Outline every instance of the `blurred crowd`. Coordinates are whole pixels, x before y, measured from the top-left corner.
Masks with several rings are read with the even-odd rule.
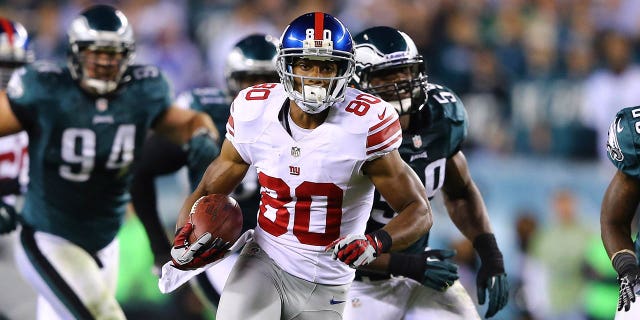
[[[640,104],[640,70],[637,63],[638,41],[640,33],[640,2],[633,0],[481,0],[468,1],[448,0],[400,0],[388,1],[366,0],[339,1],[283,0],[196,0],[187,1],[141,0],[137,1],[101,1],[116,5],[132,20],[138,43],[137,61],[159,65],[169,76],[176,92],[202,85],[225,86],[223,68],[225,56],[236,41],[246,35],[258,31],[278,36],[291,18],[305,12],[322,9],[333,14],[345,22],[354,34],[372,25],[390,25],[409,33],[425,56],[430,81],[449,86],[462,97],[470,115],[470,150],[495,154],[525,154],[585,160],[603,158],[607,127],[620,107]],[[59,1],[0,0],[0,12],[24,23],[33,38],[33,47],[38,58],[53,59],[64,57],[65,31],[70,19],[91,1],[77,0]]]
[[[606,132],[617,111],[623,107],[640,105],[640,1],[632,0],[327,0],[320,1],[304,0],[128,0],[124,1],[100,1],[115,5],[127,15],[135,29],[137,44],[136,61],[158,65],[168,76],[176,93],[199,86],[212,85],[225,88],[224,59],[237,40],[251,33],[262,32],[278,36],[291,19],[305,12],[320,10],[331,13],[343,21],[353,34],[373,25],[392,25],[408,33],[425,56],[429,81],[449,87],[461,96],[469,114],[469,137],[465,151],[472,158],[483,155],[540,157],[605,163]],[[599,212],[589,212],[591,225],[585,226],[576,216],[578,198],[569,190],[558,190],[551,198],[548,215],[528,206],[512,216],[514,237],[509,246],[517,247],[518,255],[509,257],[515,281],[514,298],[509,306],[523,319],[583,319],[587,313],[590,319],[610,319],[617,295],[615,277],[599,237],[598,226],[593,224]],[[38,59],[62,60],[66,54],[66,29],[71,19],[93,1],[75,0],[62,1],[0,0],[0,14],[22,22],[32,37],[31,45]],[[459,261],[464,267],[466,258],[464,244],[455,243]],[[527,282],[527,279],[549,279],[545,281]],[[471,256],[466,264],[473,265],[473,250]],[[540,294],[546,290],[553,295]]]

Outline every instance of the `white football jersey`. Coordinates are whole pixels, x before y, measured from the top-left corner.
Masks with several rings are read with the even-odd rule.
[[[242,90],[231,107],[231,115],[228,122],[226,137],[234,146],[245,161],[256,168],[261,186],[261,200],[255,236],[255,240],[283,270],[299,278],[322,284],[337,285],[351,282],[355,271],[341,261],[333,260],[330,253],[325,251],[326,246],[341,236],[352,234],[364,234],[372,204],[374,187],[369,178],[361,170],[364,163],[388,153],[399,147],[402,139],[398,115],[392,106],[378,98],[352,88],[347,89],[345,101],[332,105],[324,123],[298,141],[293,140],[278,117],[288,96],[281,84],[262,84]]]
[[[28,178],[28,155],[27,151],[28,143],[28,136],[26,132],[21,132],[19,133],[3,137],[0,137],[0,178],[19,178],[21,185],[26,186]],[[13,204],[15,201],[14,196],[7,196],[2,199],[8,203]]]

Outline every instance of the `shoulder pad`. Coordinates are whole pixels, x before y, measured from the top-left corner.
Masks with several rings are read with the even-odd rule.
[[[60,65],[56,63],[48,61],[37,61],[25,67],[28,69],[30,69],[38,73],[50,73],[61,74],[63,71],[63,67]]]
[[[38,61],[20,68],[13,72],[7,88],[7,93],[10,99],[17,99],[19,104],[29,104],[36,101],[43,101],[51,97],[50,93],[59,90],[58,86],[67,81],[71,81],[70,74],[66,68],[58,64],[42,61]]]
[[[249,87],[239,92],[230,107],[230,116],[226,126],[227,134],[227,138],[236,142],[243,143],[249,143],[254,141],[272,121],[277,121],[277,115],[287,96],[281,84],[261,84],[255,86]]]
[[[358,134],[366,133],[373,124],[377,118],[376,114],[382,114],[384,119],[387,115],[383,104],[387,103],[383,100],[354,88],[347,88],[344,100],[329,107],[335,109],[333,120],[340,122],[340,126],[349,133]],[[368,101],[374,101],[377,103],[371,103]]]
[[[152,100],[156,100],[171,101],[173,97],[172,87],[162,71],[154,65],[132,65],[127,70],[123,78],[123,82],[127,82],[127,85],[135,89],[133,90],[141,90],[145,96],[149,97]]]
[[[192,90],[195,102],[199,104],[204,106],[217,105],[224,105],[227,109],[231,101],[224,91],[214,87],[204,87],[202,88],[197,88]],[[206,107],[203,108],[206,109]]]
[[[158,67],[151,65],[131,65],[125,73],[125,76],[129,75],[134,80],[139,80],[157,78],[163,77],[162,73]]]
[[[284,98],[278,103],[283,103],[287,95],[285,92],[284,87],[280,84],[261,84],[246,88],[240,91],[231,104],[231,113],[235,121],[251,121],[257,118],[264,113],[267,108],[270,104],[276,102],[268,97],[278,96],[282,96]]]
[[[467,122],[467,115],[466,110],[460,98],[450,89],[440,85],[429,83],[428,86],[428,106],[433,117],[440,115],[454,122]]]
[[[336,116],[340,126],[349,132],[356,134],[366,134],[366,153],[368,158],[371,159],[385,154],[399,147],[402,139],[399,117],[393,106],[379,98],[354,88],[347,88],[345,100],[336,106],[338,108]]]
[[[640,106],[636,106],[622,109],[618,112],[615,119],[610,126],[608,131],[607,148],[607,154],[610,160],[618,169],[635,178],[640,178],[640,162],[638,159],[638,154],[640,151]]]

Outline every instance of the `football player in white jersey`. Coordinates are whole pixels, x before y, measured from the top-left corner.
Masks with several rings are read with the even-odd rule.
[[[178,217],[176,238],[171,252],[174,266],[180,269],[194,269],[215,260],[230,246],[217,238],[212,242],[218,244],[200,252],[201,239],[190,244],[187,240],[193,226],[188,222],[188,213],[194,202],[203,195],[215,193],[230,194],[252,165],[256,168],[261,188],[261,202],[253,240],[244,247],[224,287],[216,318],[224,319],[341,319],[348,290],[356,268],[369,264],[382,253],[404,249],[428,232],[432,223],[431,211],[424,187],[416,175],[402,160],[397,150],[401,140],[400,122],[393,107],[379,98],[347,86],[354,71],[353,46],[351,35],[341,22],[328,13],[306,13],[292,21],[281,37],[277,60],[281,83],[256,85],[241,91],[233,103],[220,156],[210,165],[195,192],[186,199]],[[381,229],[365,234],[366,223],[372,206],[374,186],[399,214]]]
[[[0,138],[0,234],[8,233],[16,228],[16,212],[14,208],[15,202],[15,195],[20,194],[28,179],[27,175],[28,157],[27,153],[28,137],[25,131]],[[19,22],[0,17],[0,90],[6,90],[9,79],[14,70],[33,61],[33,52],[29,48],[29,38],[26,30]]]
[[[356,54],[356,70],[354,78],[362,90],[383,98],[394,106],[399,115],[403,133],[403,141],[399,149],[402,157],[423,182],[430,198],[441,190],[449,216],[457,227],[473,244],[480,257],[481,266],[476,279],[479,305],[488,300],[487,318],[492,317],[507,304],[509,293],[502,255],[492,231],[489,217],[481,195],[470,174],[466,159],[461,149],[467,130],[467,116],[463,103],[457,95],[447,88],[427,81],[424,62],[413,41],[406,33],[387,26],[377,26],[365,30],[354,37]],[[363,270],[358,270],[349,293],[349,300],[345,312],[345,319],[385,320],[390,319],[480,319],[472,299],[457,279],[457,266],[447,261],[454,253],[448,250],[431,250],[427,235],[400,253],[385,254]],[[396,213],[376,194],[367,230],[379,229]]]

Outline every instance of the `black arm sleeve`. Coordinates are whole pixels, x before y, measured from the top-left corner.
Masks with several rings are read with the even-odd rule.
[[[132,203],[137,214],[144,226],[150,241],[152,250],[156,259],[163,255],[169,255],[170,241],[160,219],[156,201],[155,177],[175,172],[186,164],[186,154],[181,147],[158,135],[152,134],[145,142],[142,153],[137,162],[131,189]]]

